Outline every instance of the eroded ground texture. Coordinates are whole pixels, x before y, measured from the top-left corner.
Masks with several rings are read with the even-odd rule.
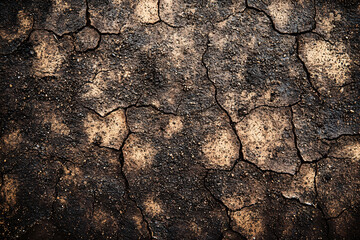
[[[200,0],[105,0],[0,0],[0,13],[0,234],[1,239],[298,239],[360,239],[360,3],[356,0]]]

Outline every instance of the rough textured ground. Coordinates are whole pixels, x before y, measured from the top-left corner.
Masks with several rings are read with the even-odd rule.
[[[231,0],[192,1],[186,0],[55,0],[11,1],[1,0],[0,5],[0,213],[0,239],[304,239],[358,239],[360,232],[360,4],[357,0]]]

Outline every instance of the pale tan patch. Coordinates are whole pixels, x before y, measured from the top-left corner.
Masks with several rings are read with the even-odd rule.
[[[33,74],[39,77],[50,76],[54,76],[58,75],[58,71],[61,67],[67,56],[63,54],[60,49],[56,39],[53,35],[47,32],[43,31],[36,31],[31,34],[30,41],[34,43],[34,49],[36,56],[33,61]]]
[[[108,101],[105,91],[108,89],[108,83],[112,81],[121,84],[124,78],[124,73],[114,70],[109,71],[103,71],[98,73],[92,81],[84,85],[83,90],[84,88],[84,92],[82,95],[82,99],[85,101],[97,101],[93,109],[102,116],[104,116],[120,106],[114,101]]]
[[[0,148],[4,148],[2,149],[6,151],[11,150],[9,151],[16,149],[17,147],[23,140],[22,133],[21,135],[20,129],[17,129],[12,132],[8,134],[3,136],[2,139],[1,139],[4,144],[4,147],[1,146],[2,144],[0,146]]]
[[[33,23],[33,18],[30,14],[26,13],[22,10],[20,10],[17,15],[17,19],[19,26],[17,29],[18,30],[14,33],[9,34],[8,30],[4,29],[0,29],[0,36],[1,38],[6,40],[9,42],[13,41],[23,36],[26,36],[31,29],[32,29]]]
[[[224,98],[224,107],[229,110],[229,114],[231,115],[231,119],[236,122],[239,122],[242,118],[238,113],[239,107],[238,103],[242,101],[242,104],[246,105],[246,109],[249,109],[244,111],[243,114],[247,114],[250,109],[254,109],[256,107],[260,105],[264,105],[269,103],[270,98],[271,94],[274,90],[272,89],[268,89],[263,92],[262,96],[259,96],[257,92],[255,91],[242,90],[241,92],[237,91],[231,91],[229,90],[223,94]],[[235,73],[240,81],[245,80],[242,72]]]
[[[140,137],[135,134],[131,134],[133,135],[130,135],[125,144],[123,148],[124,158],[124,168],[128,171],[134,171],[143,170],[151,166],[151,165],[154,160],[157,151],[152,145],[145,141]]]
[[[203,234],[204,234],[202,229],[199,225],[194,222],[191,222],[190,224],[190,228],[192,232],[193,232],[198,236],[203,236]]]
[[[62,118],[53,113],[50,113],[46,115],[45,114],[43,122],[46,123],[50,123],[51,125],[51,131],[58,134],[64,135],[68,135],[70,134],[70,130],[68,126],[65,124],[63,122]]]
[[[162,19],[166,19],[167,22],[174,22],[175,18],[175,13],[173,12],[177,3],[177,0],[161,0],[160,2],[160,6],[161,12],[160,10],[160,15]]]
[[[341,15],[339,11],[335,10],[333,11],[335,12],[329,12],[326,16],[325,14],[322,16],[317,18],[316,21],[316,32],[319,32],[323,34],[328,38],[332,37],[331,36],[331,31],[336,27],[335,24],[336,22],[341,21],[342,16]]]
[[[90,142],[97,143],[101,146],[109,147],[111,148],[120,149],[123,142],[128,133],[128,128],[127,128],[125,112],[122,108],[113,112],[107,116],[103,118],[91,113],[87,114],[87,118],[84,122],[84,128]]]
[[[224,204],[231,209],[240,209],[244,206],[244,202],[241,197],[237,196],[225,196],[221,197],[221,199]],[[254,203],[257,201],[252,202]]]
[[[111,0],[112,4],[117,5],[119,5],[120,6],[124,0]]]
[[[337,147],[335,151],[331,152],[330,156],[332,156],[338,158],[347,158],[351,160],[353,162],[359,162],[360,160],[360,143],[359,141],[355,141],[353,142],[348,142],[346,145],[342,144]]]
[[[290,185],[284,190],[282,190],[282,194],[287,198],[292,198],[299,199],[300,202],[308,205],[312,205],[314,204],[313,199],[314,201],[315,191],[315,168],[309,164],[302,164],[297,174],[294,178]]]
[[[180,132],[183,128],[183,126],[182,117],[178,116],[172,116],[169,118],[169,122],[165,129],[164,134],[165,138],[170,138],[174,135]]]
[[[170,53],[170,59],[173,59],[172,63],[175,63],[175,67],[183,67],[182,64],[181,60],[184,60],[188,55],[192,56],[197,55],[197,53],[198,49],[194,48],[195,44],[194,39],[192,36],[194,36],[194,32],[195,30],[193,26],[187,26],[189,27],[185,27],[182,31],[173,31],[169,32],[167,37],[169,42],[172,44],[172,50]],[[187,55],[184,54],[184,51],[187,51]]]
[[[159,201],[156,201],[154,197],[148,197],[144,203],[145,207],[145,209],[146,213],[150,215],[152,217],[156,217],[163,213],[163,210]]]
[[[154,23],[158,21],[159,21],[158,12],[158,0],[140,0],[138,3],[137,7],[136,5],[135,13],[137,17],[141,22],[148,23]]]
[[[238,109],[237,102],[238,104],[239,99],[241,99],[242,95],[236,91],[228,91],[223,93],[223,104],[224,108],[228,110],[229,114],[231,115],[231,119],[236,122],[240,121],[239,115],[237,114],[236,113]],[[245,92],[246,92],[246,90],[242,91]]]
[[[170,105],[174,106],[177,101],[178,96],[182,93],[181,89],[176,87],[168,90],[166,94],[161,95],[160,98],[164,106],[165,105]]]
[[[75,38],[75,49],[78,51],[85,51],[91,49],[95,49],[97,46],[100,40],[100,36],[98,32],[95,29],[88,27],[83,28],[80,32],[76,33]]]
[[[284,29],[289,23],[289,19],[292,13],[293,7],[289,2],[291,1],[277,0],[277,1],[273,1],[268,7],[270,14],[273,18],[274,23],[277,27],[280,30]]]
[[[213,133],[208,135],[205,140],[205,144],[202,147],[202,152],[204,153],[206,160],[207,160],[205,164],[212,168],[224,168],[228,169],[232,167],[233,164],[239,156],[239,150],[240,146],[236,136],[232,130],[228,129],[220,129]]]
[[[212,46],[216,46],[217,49],[224,50],[228,44],[234,41],[238,41],[238,35],[236,34],[226,35],[220,34],[216,34],[212,31],[209,35],[211,41],[209,45]],[[256,48],[257,39],[258,38],[254,35],[250,36],[247,36],[247,40],[246,42],[242,42],[242,44],[247,45],[247,49],[251,50],[252,49]],[[237,55],[232,57],[233,60],[246,64],[248,56],[247,52],[243,51],[241,55]],[[223,21],[215,24],[216,28],[220,30],[225,29],[227,28],[228,22],[229,21]]]
[[[155,106],[156,108],[160,108],[161,107],[161,103],[160,103],[159,99],[152,99],[151,101],[151,105]]]
[[[33,17],[29,14],[26,13],[21,10],[18,14],[17,17],[20,24],[20,26],[17,32],[17,35],[24,35],[29,31],[31,30],[33,23]]]
[[[301,47],[300,56],[303,59],[309,70],[313,79],[315,87],[323,94],[328,94],[331,87],[336,86],[341,86],[351,81],[351,73],[349,67],[351,65],[352,61],[350,57],[346,51],[346,47],[343,43],[339,42],[334,46],[327,42],[322,40],[317,40],[313,38],[305,38],[303,42],[303,46]]]
[[[65,11],[69,9],[70,9],[70,5],[66,2],[68,1],[60,0],[55,0],[55,4],[53,5],[53,9],[56,9],[58,11]]]
[[[9,211],[9,207],[13,207],[16,205],[17,201],[17,195],[19,186],[19,182],[16,177],[15,177],[8,175],[4,175],[3,182],[2,190],[1,194],[5,197],[5,204],[3,207],[5,211]]]
[[[117,224],[116,218],[108,212],[101,209],[97,209],[94,211],[93,218],[94,224],[96,228],[100,230],[104,228],[104,226],[107,226],[117,229],[118,225]]]
[[[209,38],[211,39],[211,43],[209,44],[217,46],[218,49],[224,50],[224,49],[229,41],[230,40],[226,38],[228,37],[219,34],[215,34],[212,32],[209,33]],[[226,21],[222,22],[215,25],[220,29],[224,28],[226,25]]]
[[[41,122],[41,124],[50,124],[51,133],[54,133],[64,135],[69,135],[71,131],[69,127],[64,123],[63,118],[61,114],[57,114],[54,110],[54,106],[47,102],[48,103],[42,103],[36,106],[36,107],[39,111],[35,112],[37,117]],[[50,147],[52,146],[47,146]]]
[[[252,185],[250,186],[240,186],[247,190],[245,191],[239,191],[237,195],[236,191],[235,190],[235,194],[230,196],[229,195],[225,195],[221,197],[222,202],[230,209],[233,210],[238,210],[251,205],[255,204],[264,199],[265,194],[265,190],[263,185],[259,182],[252,181],[252,182],[247,183]]]
[[[134,215],[133,218],[134,221],[137,229],[141,232],[143,229],[143,221],[142,217],[141,217],[138,215]]]
[[[290,110],[283,108],[273,108],[261,107],[253,111],[240,122],[236,126],[237,133],[243,144],[243,148],[244,158],[255,164],[263,170],[271,170],[279,172],[294,174],[300,162],[297,156],[297,152],[295,147],[290,118]]]
[[[251,208],[245,208],[240,211],[238,211],[231,213],[231,217],[233,221],[235,230],[238,231],[249,239],[262,239],[266,225],[265,225],[263,216],[260,216],[258,212],[254,210],[253,212]]]
[[[101,86],[104,86],[105,84],[104,80],[100,78],[96,77],[95,76],[94,82],[85,84],[85,88],[88,90],[83,94],[83,98],[87,99],[94,98],[102,98],[103,96],[103,89],[101,89]],[[111,108],[106,111],[102,111],[97,110],[98,113],[102,116],[106,115],[106,112],[111,110],[113,109]],[[115,107],[117,106],[113,107],[113,108],[117,108]]]

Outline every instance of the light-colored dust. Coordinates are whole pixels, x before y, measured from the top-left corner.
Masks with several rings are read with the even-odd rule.
[[[242,198],[242,196],[223,196],[221,199],[224,204],[229,208],[233,210],[240,209],[243,207],[244,207],[244,202]],[[255,199],[249,204],[253,204],[256,203]]]
[[[317,17],[316,20],[316,27],[315,31],[320,33],[329,38],[331,37],[331,33],[334,28],[336,27],[335,24],[337,22],[341,21],[342,17],[340,12],[336,10],[333,10],[325,12],[323,11],[317,14],[322,13],[321,16]]]
[[[228,92],[224,92],[222,97],[221,97],[223,104],[222,104],[227,111],[228,111],[231,116],[231,119],[236,122],[238,122],[240,119],[238,115],[236,113],[238,109],[237,102],[241,97],[241,95],[237,92],[239,91],[226,91]]]
[[[140,0],[138,3],[137,7],[136,5],[135,13],[137,17],[141,22],[146,23],[154,23],[158,21],[159,21],[158,12],[158,0]]]
[[[239,108],[239,103],[241,103],[240,106],[245,105],[247,109],[244,109],[243,115],[247,114],[250,109],[253,109],[261,105],[270,105],[271,103],[270,98],[271,100],[271,95],[274,91],[273,87],[266,90],[265,89],[263,93],[260,97],[257,91],[253,91],[243,90],[239,91],[231,90],[227,90],[227,92],[224,92],[221,98],[224,108],[228,110],[229,114],[231,115],[231,119],[235,122],[238,122],[242,120],[242,116],[239,116],[238,112]],[[236,74],[240,82],[243,78],[244,79],[241,72]],[[281,104],[280,101],[277,105]]]
[[[189,228],[193,232],[198,236],[201,237],[199,236],[203,236],[203,234],[204,234],[202,229],[199,225],[194,222],[191,222]]]
[[[5,29],[0,29],[0,36],[1,38],[6,40],[9,42],[13,41],[21,37],[25,37],[32,28],[33,24],[33,18],[30,14],[26,13],[22,10],[20,10],[17,15],[17,21],[19,26],[18,27],[16,32],[14,33],[10,33]]]
[[[230,209],[233,210],[238,210],[243,208],[257,203],[264,199],[264,198],[266,194],[266,190],[263,183],[250,178],[252,177],[250,175],[248,176],[249,180],[243,183],[240,183],[240,185],[236,185],[236,188],[237,189],[229,189],[227,190],[232,192],[232,195],[228,194],[224,194],[221,198],[222,202]],[[229,186],[233,186],[235,185],[231,185]],[[237,191],[235,190],[240,189]]]
[[[11,208],[15,206],[17,202],[17,195],[19,186],[19,182],[17,178],[11,175],[4,175],[3,180],[3,184],[1,194],[4,198],[5,200],[4,204],[0,204],[2,209],[6,212],[10,210],[9,208]]]
[[[189,27],[185,27],[182,31],[175,31],[172,29],[169,30],[171,31],[167,31],[167,38],[169,42],[172,46],[172,50],[169,54],[169,57],[175,65],[175,67],[182,67],[183,61],[189,56],[196,56],[197,54],[198,49],[195,48],[194,36],[195,30],[194,26],[187,26]],[[184,53],[186,50],[187,54],[185,55]]]
[[[34,43],[33,47],[35,52],[36,56],[33,61],[33,74],[38,77],[51,76],[57,76],[58,74],[57,72],[61,67],[66,58],[66,56],[60,49],[58,42],[55,38],[55,36],[47,32],[43,31],[36,31],[31,34],[30,41]]]
[[[143,223],[144,225],[143,217],[142,219],[141,215],[137,214],[135,214],[132,219],[134,220],[136,228],[139,232],[145,232],[146,230],[145,231],[144,226]]]
[[[128,128],[127,128],[125,112],[123,109],[120,109],[115,111],[103,118],[91,113],[88,114],[86,119],[84,122],[84,128],[90,142],[101,144],[99,145],[111,148],[120,149],[123,142],[128,133]]]
[[[60,112],[56,111],[54,111],[54,106],[48,102],[44,102],[38,105],[35,107],[39,110],[35,112],[38,120],[39,119],[42,125],[49,124],[50,126],[51,133],[54,134],[52,133],[63,135],[69,135],[71,131],[69,127],[64,123],[63,117]]]
[[[209,39],[211,39],[211,45],[213,45],[217,47],[218,49],[223,50],[225,49],[226,45],[229,41],[230,40],[226,38],[228,37],[223,35],[217,34],[212,33],[214,32],[210,32],[209,35]],[[226,22],[219,23],[215,26],[218,26],[220,28],[224,27],[223,24],[227,22],[225,21]]]
[[[26,35],[32,28],[33,23],[33,19],[31,15],[26,13],[21,10],[18,14],[17,17],[20,24],[20,26],[18,30],[16,35]]]
[[[94,110],[102,116],[104,116],[120,106],[114,101],[108,101],[105,93],[108,89],[108,83],[111,82],[118,83],[120,84],[125,76],[126,73],[120,72],[122,71],[112,70],[110,71],[105,71],[99,72],[91,82],[85,84],[83,88],[84,92],[82,95],[82,99],[85,101],[96,101],[96,105],[94,106]]]
[[[333,151],[328,155],[330,156],[338,158],[347,158],[351,160],[351,161],[355,163],[360,161],[360,142],[358,141],[352,141],[354,142],[349,142],[346,144],[340,144],[336,147],[334,151]]]
[[[314,169],[308,165],[303,165],[300,169],[299,174],[301,178],[302,182],[302,186],[303,186],[306,188],[314,188],[314,181],[315,173],[315,169]]]
[[[351,65],[352,61],[346,50],[346,46],[342,42],[337,42],[335,47],[327,42],[322,40],[318,40],[311,38],[305,38],[303,46],[301,47],[300,56],[304,61],[309,70],[314,82],[315,87],[319,90],[320,93],[327,94],[331,87],[337,86],[341,86],[351,81],[351,73],[349,67]]]
[[[302,164],[299,170],[299,171],[292,181],[289,186],[287,186],[285,190],[282,190],[282,194],[287,198],[292,198],[299,199],[300,202],[306,204],[311,205],[315,204],[313,202],[313,198],[315,195],[315,171],[314,167],[309,164]]]
[[[167,90],[166,94],[162,94],[160,97],[161,101],[162,101],[163,105],[167,105],[174,106],[175,104],[178,100],[177,100],[182,93],[181,89],[177,87],[173,87]]]
[[[267,96],[263,95],[261,100],[258,96],[256,92],[251,92],[246,90],[242,90],[241,92],[233,90],[226,90],[228,91],[224,92],[220,98],[223,103],[224,108],[228,111],[231,117],[231,118],[234,122],[238,122],[243,118],[238,114],[239,106],[240,101],[242,104],[246,103],[247,108],[250,109],[254,108],[258,103],[256,100],[260,102],[264,102],[265,101],[260,101],[266,97]],[[240,77],[240,73],[236,74]],[[247,109],[244,113],[245,114],[247,113]],[[237,78],[240,80],[241,82],[241,78]]]
[[[179,5],[178,0],[161,0],[160,3],[160,18],[169,23],[174,23],[176,15],[175,12],[173,12],[176,8],[174,7]]]
[[[159,99],[154,98],[152,99],[151,100],[151,105],[157,107],[155,108],[160,108],[161,107],[161,103],[160,103]]]
[[[116,218],[113,216],[108,212],[102,209],[95,209],[94,212],[93,216],[94,226],[99,230],[104,229],[104,226],[110,227],[114,229],[117,229],[118,227]]]
[[[151,216],[152,217],[156,217],[163,213],[163,210],[159,201],[156,201],[155,198],[150,196],[150,197],[147,198],[144,203],[145,208],[145,212]]]
[[[100,42],[100,36],[96,30],[92,28],[88,27],[85,27],[85,28],[75,35],[76,40],[75,43],[75,47],[77,51],[84,51],[89,49],[93,49],[97,47],[99,40]]]
[[[47,123],[51,124],[51,131],[57,134],[65,135],[69,135],[70,134],[70,130],[68,126],[65,124],[63,122],[62,118],[54,113],[48,113],[50,114],[45,114],[43,121],[43,123]]]
[[[243,148],[244,158],[252,162],[264,170],[271,170],[279,172],[294,174],[300,162],[297,156],[296,148],[295,148],[291,122],[290,119],[290,110],[283,108],[278,108],[274,109],[261,107],[255,110],[245,117],[243,121],[239,122],[236,126],[237,132],[243,144]]]
[[[136,171],[143,170],[147,168],[151,167],[156,155],[157,151],[151,144],[135,134],[131,134],[127,140],[123,148],[124,158],[124,167],[125,171]]]
[[[178,116],[173,116],[171,115],[169,119],[169,122],[165,129],[164,134],[165,138],[170,139],[174,135],[180,132],[183,128],[183,126],[182,117]]]
[[[10,151],[16,149],[19,144],[23,141],[23,138],[20,129],[17,129],[12,132],[8,134],[5,134],[1,139],[0,149],[6,151]]]
[[[289,19],[292,14],[293,10],[293,6],[289,3],[291,1],[278,0],[277,1],[273,1],[268,7],[270,14],[273,18],[274,23],[277,27],[279,30],[283,30],[289,23]]]
[[[55,4],[51,7],[55,10],[61,12],[65,12],[65,11],[70,9],[71,7],[66,0],[65,1],[63,0],[55,0]]]
[[[120,6],[124,1],[125,0],[110,0],[110,1],[112,4]]]
[[[202,147],[202,152],[204,153],[206,160],[205,164],[212,168],[230,168],[239,156],[239,150],[240,146],[236,136],[234,132],[230,129],[220,129],[213,133],[208,135],[205,139],[205,143]]]
[[[262,239],[265,228],[264,218],[256,211],[254,211],[250,208],[245,208],[240,211],[238,211],[231,213],[231,220],[232,218],[234,224],[233,228],[242,234],[248,238],[246,239]]]

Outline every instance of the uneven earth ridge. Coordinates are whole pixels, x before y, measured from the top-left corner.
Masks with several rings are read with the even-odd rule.
[[[356,0],[58,0],[0,0],[0,239],[62,240],[69,239],[222,239],[226,240],[249,239],[359,239],[360,233],[360,2]]]

